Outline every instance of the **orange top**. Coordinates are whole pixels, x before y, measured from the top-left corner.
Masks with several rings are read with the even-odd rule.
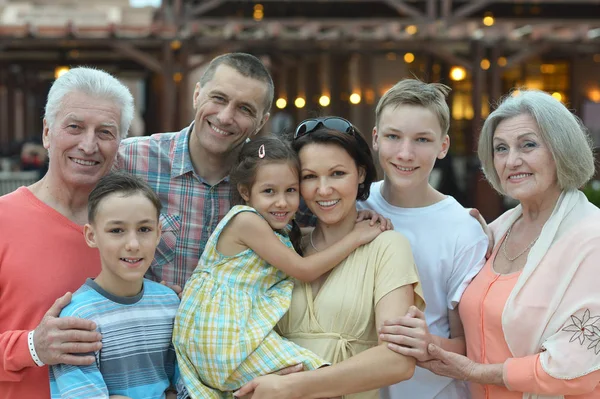
[[[475,362],[485,364],[504,364],[505,381],[511,389],[494,385],[483,385],[471,383],[472,399],[522,399],[522,392],[535,393],[545,395],[565,395],[565,399],[591,399],[600,397],[600,370],[572,380],[562,380],[551,377],[543,370],[537,354],[521,358],[513,358],[504,337],[502,325],[502,314],[508,298],[518,279],[520,272],[504,275],[496,273],[493,269],[493,264],[499,244],[496,249],[481,271],[470,284],[463,295],[459,307],[460,316],[464,327],[467,346],[467,356]]]
[[[87,277],[95,277],[100,271],[100,261],[98,251],[86,245],[82,228],[39,200],[28,188],[22,187],[14,192],[0,197],[0,399],[50,399],[48,368],[36,366],[31,357],[27,341],[28,332],[36,327],[55,300],[69,291],[74,292],[84,283]]]

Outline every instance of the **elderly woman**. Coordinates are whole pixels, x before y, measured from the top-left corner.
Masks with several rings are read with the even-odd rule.
[[[473,398],[507,399],[560,398],[600,398],[600,291],[597,278],[600,262],[600,210],[590,203],[579,189],[594,175],[594,159],[585,130],[578,119],[559,102],[546,93],[529,89],[513,97],[507,97],[485,122],[480,138],[478,152],[486,177],[497,191],[518,200],[520,204],[489,225],[498,243],[487,263],[465,292],[460,303],[459,312],[464,326],[467,345],[467,357],[447,352],[432,344],[428,346],[431,360],[419,364],[438,374],[470,381]],[[389,325],[382,330],[391,348],[401,352],[397,344],[404,343],[398,327]]]

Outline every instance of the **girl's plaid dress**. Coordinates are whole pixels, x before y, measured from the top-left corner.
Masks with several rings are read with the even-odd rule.
[[[311,370],[329,364],[313,353],[281,337],[272,330],[289,308],[293,286],[292,279],[260,258],[254,251],[248,249],[234,256],[225,256],[219,253],[216,248],[220,234],[231,219],[240,212],[258,212],[249,206],[234,206],[219,224],[210,238],[196,269],[184,289],[183,296],[174,325],[173,340],[181,373],[190,396],[195,399],[232,397],[232,392],[256,377],[274,372],[286,367],[303,363],[305,370]],[[292,244],[287,236],[274,232],[282,242],[292,250]]]

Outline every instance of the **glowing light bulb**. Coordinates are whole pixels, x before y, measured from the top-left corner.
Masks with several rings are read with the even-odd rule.
[[[322,107],[326,107],[329,106],[330,102],[330,97],[327,95],[322,95],[319,99],[319,103]]]
[[[353,104],[355,105],[360,103],[361,102],[361,98],[360,94],[356,93],[352,93],[349,98],[349,101]]]
[[[287,102],[285,98],[278,98],[276,101],[276,107],[280,109],[282,109],[286,107],[287,106]]]
[[[450,78],[455,81],[461,81],[465,79],[466,77],[466,70],[462,67],[461,67],[456,66],[451,68],[450,73]]]

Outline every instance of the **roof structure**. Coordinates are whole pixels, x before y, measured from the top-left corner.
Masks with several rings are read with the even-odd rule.
[[[480,42],[485,48],[499,44],[511,58],[507,66],[555,47],[570,52],[589,53],[598,52],[600,45],[600,0],[290,0],[164,0],[160,9],[130,7],[128,0],[106,0],[96,6],[72,0],[20,1],[0,2],[0,61],[21,61],[40,57],[55,61],[57,48],[67,52],[60,57],[69,58],[69,49],[92,51],[108,60],[126,57],[154,71],[160,71],[165,43],[184,43],[191,54],[238,50],[258,52],[378,52],[399,50],[428,52],[449,62],[471,68],[472,64],[468,56],[473,42]],[[493,24],[487,27],[482,20],[486,16],[493,17]],[[260,18],[255,18],[256,7],[260,7]]]

